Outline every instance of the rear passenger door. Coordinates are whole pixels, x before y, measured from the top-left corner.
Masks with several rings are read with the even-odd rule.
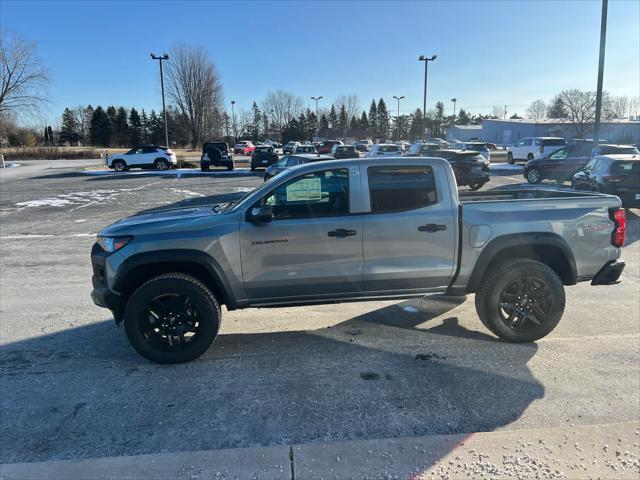
[[[139,159],[139,163],[146,165],[152,165],[155,159],[162,155],[157,153],[156,148],[152,147],[143,147],[142,154]]]
[[[363,248],[364,258],[363,286],[366,291],[374,292],[389,291],[403,291],[407,293],[434,290],[448,285],[454,270],[455,232],[453,202],[446,175],[442,167],[412,164],[405,165],[362,166],[362,176],[366,179],[365,198],[367,193],[369,206],[365,205],[364,228]]]

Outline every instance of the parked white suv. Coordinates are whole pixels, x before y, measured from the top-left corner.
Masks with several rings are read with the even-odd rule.
[[[402,155],[403,151],[402,151],[401,147],[395,144],[388,144],[382,143],[380,144],[373,144],[370,150],[366,156],[371,158],[372,157],[398,156]]]
[[[147,145],[141,145],[133,148],[129,151],[123,154],[108,155],[105,160],[106,166],[116,171],[121,172],[133,167],[146,168],[155,168],[159,170],[166,170],[177,167],[177,158],[173,151],[166,147]]]
[[[557,137],[525,137],[512,146],[508,148],[507,159],[509,164],[512,164],[519,160],[527,161],[548,155],[564,147],[567,143],[563,138]]]

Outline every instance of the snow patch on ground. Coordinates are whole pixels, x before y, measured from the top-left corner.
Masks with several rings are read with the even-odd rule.
[[[406,307],[402,307],[402,308],[405,312],[412,313],[417,313],[419,310],[416,308],[412,306],[404,306]]]
[[[234,187],[234,191],[239,192],[245,193],[250,192],[254,190],[253,188],[245,187]]]
[[[495,171],[502,170],[506,170],[516,172],[522,172],[524,168],[522,165],[503,163],[491,163],[489,166],[490,170]]]
[[[73,204],[70,200],[62,198],[49,198],[45,199],[20,202],[16,203],[16,206],[25,208],[38,207],[62,207],[67,206]]]
[[[185,195],[189,197],[204,197],[204,194],[201,193],[183,189],[171,188],[173,192]]]
[[[253,175],[249,168],[238,168],[232,171],[224,170],[202,171],[200,169],[188,168],[179,168],[162,171],[154,170],[132,170],[124,172],[117,172],[110,170],[86,170],[79,172],[86,175],[140,175],[169,176],[196,175],[226,176]]]

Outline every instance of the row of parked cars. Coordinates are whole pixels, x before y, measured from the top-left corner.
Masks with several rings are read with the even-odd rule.
[[[523,176],[530,184],[538,184],[545,180],[551,180],[558,183],[571,182],[572,189],[602,192],[619,196],[625,207],[640,207],[640,152],[635,145],[599,144],[594,147],[592,140],[573,140],[569,142],[562,138],[552,137],[529,137],[522,139],[508,150],[508,162],[513,164],[519,161],[525,161]]]

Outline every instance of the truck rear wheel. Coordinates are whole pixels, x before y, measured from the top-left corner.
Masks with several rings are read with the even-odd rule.
[[[481,321],[488,329],[501,338],[513,342],[532,342],[545,336],[553,330],[561,319],[565,306],[565,295],[562,281],[554,271],[542,263],[526,258],[518,258],[503,262],[489,272],[475,298],[476,310]]]
[[[169,273],[152,278],[137,289],[128,300],[124,314],[125,331],[129,341],[136,351],[144,357],[156,363],[167,364],[183,363],[198,358],[210,347],[218,333],[221,315],[220,307],[214,295],[205,285],[193,277],[179,273]]]

